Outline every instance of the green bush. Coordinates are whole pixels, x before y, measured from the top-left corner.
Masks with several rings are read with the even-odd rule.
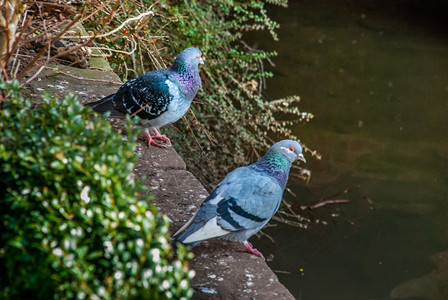
[[[1,230],[0,243],[0,299],[24,299],[28,297],[43,299],[126,299],[130,298],[147,299],[189,298],[193,294],[189,284],[194,272],[188,270],[186,260],[189,255],[182,246],[177,251],[177,257],[169,244],[168,219],[147,206],[148,197],[139,200],[139,192],[143,192],[141,184],[134,180],[132,172],[137,159],[134,153],[137,130],[128,130],[128,141],[124,142],[122,136],[112,131],[108,123],[100,118],[90,120],[90,109],[79,104],[75,96],[71,95],[60,101],[51,95],[45,94],[45,104],[33,110],[31,101],[23,99],[16,82],[9,84],[2,82],[0,86],[0,94],[5,96],[0,113],[0,174],[1,180],[0,217]]]

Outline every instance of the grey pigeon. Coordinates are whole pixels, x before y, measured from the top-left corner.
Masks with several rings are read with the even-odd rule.
[[[245,251],[264,258],[262,254],[251,245],[247,240],[253,235],[263,228],[276,212],[281,204],[282,196],[287,183],[290,169],[293,162],[297,159],[306,162],[302,152],[302,147],[298,142],[291,140],[283,140],[273,145],[261,159],[251,165],[237,168],[228,174],[216,187],[201,205],[199,209],[195,214],[174,236],[184,232],[174,241],[189,245],[194,246],[205,240],[220,237],[224,239],[241,242],[246,246]]]
[[[198,48],[191,47],[182,51],[176,58],[172,66],[170,67],[149,72],[128,81],[120,87],[116,93],[108,96],[100,100],[86,104],[92,107],[94,111],[101,113],[110,112],[110,117],[120,118],[124,118],[126,114],[139,117],[139,124],[146,127],[145,131],[148,139],[148,145],[162,146],[153,140],[155,139],[164,140],[171,144],[171,140],[164,135],[161,135],[158,128],[175,122],[181,118],[187,111],[194,97],[201,86],[201,81],[197,65],[205,63],[201,58],[202,54]],[[152,128],[155,134],[151,136],[148,128]]]

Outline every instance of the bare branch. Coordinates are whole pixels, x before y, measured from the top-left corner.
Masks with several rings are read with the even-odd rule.
[[[143,13],[138,16],[125,20],[120,26],[109,32],[104,34],[88,36],[65,36],[60,38],[65,39],[86,39],[99,38],[103,38],[111,35],[119,31],[125,26],[129,23],[135,21],[139,20],[146,16],[154,16],[154,12],[153,11],[150,11]]]
[[[312,210],[326,205],[339,204],[345,204],[350,203],[350,200],[346,199],[339,199],[335,200],[326,200],[322,201],[310,206],[307,207]]]

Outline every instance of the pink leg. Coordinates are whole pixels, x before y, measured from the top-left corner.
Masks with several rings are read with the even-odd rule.
[[[155,139],[163,140],[167,141],[169,145],[171,145],[171,141],[170,140],[166,135],[162,135],[158,130],[159,129],[155,128],[153,129],[155,134],[155,135],[151,137],[153,138],[157,138]]]
[[[148,146],[151,146],[151,144],[156,146],[159,147],[163,148],[164,147],[160,144],[154,141],[153,137],[150,134],[148,129],[145,129],[146,134],[148,141]]]
[[[264,261],[265,259],[262,253],[253,247],[251,243],[246,240],[243,243],[246,248],[244,249],[239,250],[243,252],[248,252],[252,254],[261,257]]]
[[[155,141],[154,139],[166,140],[167,141],[170,146],[171,144],[171,143],[170,139],[165,136],[167,135],[161,135],[159,131],[156,129],[154,129],[154,131],[155,135],[151,136],[148,129],[146,128],[145,130],[148,141],[148,146],[155,145],[155,146],[163,148],[163,146]]]

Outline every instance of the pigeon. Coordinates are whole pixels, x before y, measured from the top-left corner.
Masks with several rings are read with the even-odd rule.
[[[172,66],[170,67],[149,72],[128,81],[120,87],[116,93],[108,96],[100,100],[86,104],[87,106],[91,106],[93,110],[102,114],[110,111],[110,117],[119,118],[124,118],[126,114],[139,117],[139,124],[144,126],[149,146],[152,145],[163,147],[153,139],[164,141],[171,145],[170,139],[158,131],[158,128],[175,122],[181,118],[187,111],[191,103],[201,86],[201,80],[198,69],[198,64],[204,64],[201,51],[193,46],[182,51],[176,58]],[[149,134],[149,128],[153,129],[155,135]]]
[[[174,237],[182,233],[173,243],[180,242],[185,245],[195,246],[205,240],[219,237],[225,239],[243,243],[246,248],[242,250],[251,253],[264,259],[263,255],[248,242],[249,238],[263,228],[276,212],[281,204],[282,196],[287,183],[290,169],[293,162],[298,159],[306,163],[301,146],[298,142],[291,140],[282,140],[271,147],[263,157],[253,164],[235,169],[224,178],[204,201],[191,219],[175,233]]]

